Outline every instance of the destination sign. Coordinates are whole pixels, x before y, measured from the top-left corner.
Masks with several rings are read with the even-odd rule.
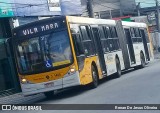
[[[34,25],[29,25],[31,24],[24,26],[20,29],[15,30],[16,36],[22,37],[23,36],[33,35],[38,33],[47,32],[45,31],[49,31],[53,30],[52,31],[64,28],[66,28],[66,22],[64,21],[55,21],[55,23],[53,19],[52,21],[48,21],[41,23],[39,20],[35,26],[35,23],[32,24]]]
[[[31,29],[25,29],[21,32],[23,32],[23,35],[28,35],[35,34],[39,32],[44,32],[45,31],[54,29],[59,28],[59,24],[57,23],[52,23],[54,24],[49,24],[43,25],[39,27],[29,28]]]

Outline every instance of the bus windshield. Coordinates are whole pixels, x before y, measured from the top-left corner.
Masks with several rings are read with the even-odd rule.
[[[17,48],[18,50],[17,55],[18,60],[19,70],[21,74],[41,72],[46,70],[48,69],[52,69],[55,67],[66,65],[71,63],[73,58],[72,56],[69,38],[67,31],[68,30],[63,30],[65,31],[56,32],[42,36],[19,41],[18,44]]]

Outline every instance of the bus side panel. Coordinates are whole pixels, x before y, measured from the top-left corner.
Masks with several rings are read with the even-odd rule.
[[[121,65],[121,70],[124,70],[125,69],[123,56],[122,51],[116,51],[118,52],[114,52],[105,54],[105,59],[107,71],[108,76],[117,72],[115,59],[117,54],[118,57]]]
[[[133,44],[135,55],[136,61],[136,65],[141,65],[141,61],[140,56],[141,50],[143,53],[145,58],[146,58],[145,53],[144,47],[143,43],[135,43],[137,44]]]
[[[84,66],[82,70],[80,70],[80,81],[82,85],[85,85],[91,83],[93,81],[92,76],[91,65],[92,67],[92,62],[95,62],[98,69],[99,76],[100,80],[102,78],[102,74],[99,63],[98,62],[98,57],[97,56],[93,56],[95,57],[86,58],[84,62]]]

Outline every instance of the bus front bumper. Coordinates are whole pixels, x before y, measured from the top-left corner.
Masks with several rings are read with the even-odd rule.
[[[75,72],[74,74],[68,75],[68,74],[63,77],[65,78],[60,79],[47,82],[40,83],[34,84],[21,84],[22,91],[25,96],[36,94],[41,93],[52,91],[56,90],[70,87],[75,86],[76,86],[80,85],[79,72]]]

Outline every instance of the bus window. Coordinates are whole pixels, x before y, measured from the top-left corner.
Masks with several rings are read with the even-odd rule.
[[[131,37],[135,37],[135,33],[134,28],[130,28]]]
[[[111,27],[111,35],[113,38],[118,37],[117,34],[116,28],[115,27]]]
[[[107,39],[109,37],[105,26],[102,26],[103,34],[104,32],[104,37]]]
[[[103,26],[99,26],[99,30],[100,34],[101,42],[103,49],[104,52],[108,52],[109,50],[108,42],[107,40],[108,36],[106,39],[106,35],[107,37],[108,35],[105,30],[105,27]]]
[[[134,28],[135,37],[140,37],[139,29],[138,28]]]
[[[140,36],[138,28],[133,28],[134,30],[135,38],[133,38],[134,42],[136,42],[136,43],[140,41],[139,38],[140,40]]]
[[[73,31],[76,31],[73,29],[71,29],[72,36],[74,44],[76,55],[79,56],[84,54],[84,51],[80,37],[80,34]]]
[[[89,26],[85,26],[86,28],[87,33],[89,41],[90,40],[92,40],[91,37],[92,37],[91,32],[91,28]]]
[[[111,32],[112,34],[111,29],[109,26],[106,26],[104,27],[103,28],[105,35],[105,36],[107,40],[106,48],[106,52],[111,51],[113,51],[113,45],[114,47],[113,42]]]
[[[141,34],[139,28],[134,28],[135,37],[137,38],[134,38],[134,42],[136,42],[141,43],[142,41],[142,40]]]
[[[105,31],[106,35],[107,33],[106,38],[111,38],[111,34],[110,27],[106,26],[106,33]]]
[[[104,29],[103,31],[103,26],[99,26],[99,31],[101,36],[99,37],[102,39],[106,39],[105,36]]]
[[[88,56],[95,55],[95,47],[93,43],[93,39],[91,34],[91,30],[89,26],[82,26],[78,27],[80,28],[82,39],[82,41],[84,48],[85,55]]]
[[[84,40],[91,40],[91,36],[89,27],[87,26],[80,26],[81,31],[83,39]]]
[[[17,48],[18,50],[18,59],[20,71],[22,73],[29,73],[43,71],[49,68],[51,68],[51,69],[55,67],[71,63],[73,58],[72,57],[71,49],[67,31],[65,29],[64,31],[52,33],[47,35],[42,36],[28,39],[19,41],[18,44]],[[47,62],[50,62],[50,66],[46,65]]]
[[[137,43],[137,38],[135,32],[135,28],[130,28],[131,38],[132,36],[132,41],[133,43]]]
[[[104,44],[105,46],[105,52],[109,52],[109,46],[110,44],[108,38],[112,36],[111,35],[109,27],[103,26],[102,25],[102,29],[105,39],[106,39],[104,43],[106,44]]]
[[[110,28],[111,34],[111,38],[109,40],[111,41],[109,41],[111,46],[112,43],[112,47],[110,47],[111,52],[112,51],[119,50],[120,48],[119,40],[118,37],[116,28],[113,26],[111,27]]]

